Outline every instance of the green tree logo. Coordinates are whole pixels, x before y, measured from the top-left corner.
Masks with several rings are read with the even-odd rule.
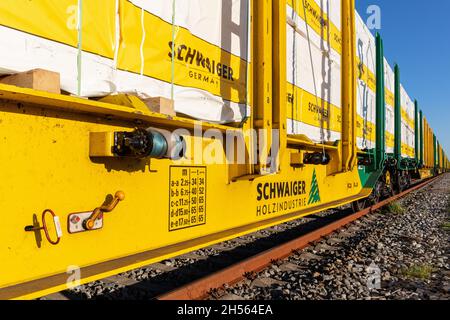
[[[320,195],[319,186],[317,181],[316,170],[314,169],[311,186],[311,190],[310,191],[308,205],[317,203],[321,201]]]

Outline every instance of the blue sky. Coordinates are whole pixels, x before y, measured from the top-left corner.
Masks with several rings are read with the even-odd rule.
[[[392,66],[396,63],[400,65],[402,82],[412,99],[418,99],[420,107],[429,121],[443,147],[450,157],[450,0],[429,0],[424,2],[417,0],[356,0],[357,10],[366,22],[368,16],[367,9],[369,5],[378,5],[381,9],[381,28],[380,33],[384,40],[385,55]]]

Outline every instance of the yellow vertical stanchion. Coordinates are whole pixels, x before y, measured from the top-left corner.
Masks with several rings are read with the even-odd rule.
[[[287,147],[287,113],[286,109],[287,105],[287,51],[287,46],[286,27],[287,23],[286,4],[286,0],[274,0],[273,7],[274,24],[273,41],[273,64],[274,68],[273,73],[274,90],[273,95],[273,126],[275,130],[279,130],[279,150],[277,160],[277,168],[279,168],[280,159],[282,159]]]
[[[342,96],[342,144],[343,166],[343,171],[350,171],[355,167],[357,159],[356,136],[356,119],[357,115],[356,108],[356,74],[355,65],[356,61],[355,54],[356,56],[355,13],[355,4],[354,0],[342,0],[342,14],[341,12],[342,25],[342,88],[341,92]]]
[[[254,87],[254,127],[258,131],[258,145],[259,151],[258,164],[255,171],[261,174],[270,173],[270,165],[269,161],[270,147],[272,144],[271,134],[272,128],[272,95],[273,91],[272,74],[272,13],[272,0],[262,0],[253,6],[253,13],[254,23],[253,27],[254,33],[253,42],[254,64],[253,75]]]

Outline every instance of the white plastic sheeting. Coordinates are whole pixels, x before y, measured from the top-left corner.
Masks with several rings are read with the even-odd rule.
[[[203,120],[223,123],[238,122],[251,113],[247,96],[247,68],[250,61],[249,46],[250,25],[249,20],[249,0],[177,0],[174,13],[172,9],[172,1],[162,0],[101,0],[65,0],[61,2],[31,2],[24,0],[18,0],[13,4],[5,4],[9,15],[19,17],[12,22],[6,18],[0,18],[0,74],[8,74],[41,68],[61,73],[61,87],[65,91],[87,97],[99,97],[117,93],[133,93],[143,97],[174,97],[176,112]],[[92,43],[102,43],[111,53],[106,55],[92,44],[88,51],[85,47],[86,34],[104,22],[105,16],[114,26],[103,30]],[[43,36],[32,10],[36,8],[46,13],[55,24],[54,35]],[[174,73],[172,75],[171,40],[176,44]],[[80,9],[84,7],[91,9],[98,5],[109,12],[96,17],[96,10]],[[65,39],[70,37],[70,41],[61,41],[56,34],[62,34]],[[66,28],[72,24],[69,36]],[[83,13],[79,20],[77,9]],[[174,17],[175,26],[171,26]]]
[[[385,85],[385,93],[386,115],[386,122],[385,126],[386,130],[386,153],[394,153],[395,137],[395,94],[395,74],[393,70],[386,59],[384,59]]]
[[[170,99],[173,90],[176,111],[199,119],[223,123],[241,121],[245,117],[250,115],[250,109],[247,102],[247,64],[250,60],[249,47],[249,0],[230,0],[226,1],[196,0],[179,0],[175,2],[176,6],[174,16],[172,9],[172,1],[156,1],[130,0],[134,5],[170,24],[173,18],[176,26],[172,34],[176,46],[175,59],[176,68],[174,86],[171,81],[163,81],[164,73],[171,73],[169,65],[154,76],[136,76],[133,72],[121,70],[117,73],[117,91],[134,93],[143,98],[154,96],[162,96]],[[170,50],[170,38],[163,42],[157,41],[156,49],[163,51],[163,55],[152,55],[153,48],[144,46],[140,69],[144,70],[158,64],[158,59],[166,57]],[[234,68],[233,79],[219,75],[226,69],[231,71],[234,64],[239,66],[240,72]],[[143,41],[151,43],[154,36],[158,37],[158,32],[152,35],[150,30],[146,30],[148,34]],[[155,24],[155,32],[160,27]],[[238,95],[232,92],[240,91]]]
[[[358,62],[357,87],[357,112],[358,116],[357,123],[358,130],[357,139],[357,145],[360,150],[369,150],[375,148],[376,132],[375,126],[376,122],[376,45],[375,38],[363,21],[359,14],[356,14],[356,46]]]
[[[287,7],[287,58],[288,106],[288,134],[305,135],[310,139],[316,142],[335,141],[341,139],[341,124],[339,120],[341,115],[341,63],[340,44],[338,40],[341,36],[340,32],[341,26],[341,10],[339,1],[327,0],[291,0]]]
[[[402,157],[409,158],[414,158],[415,140],[415,127],[414,122],[415,120],[414,116],[415,110],[415,106],[413,101],[408,94],[401,84],[401,97],[402,119],[401,133],[402,139]]]

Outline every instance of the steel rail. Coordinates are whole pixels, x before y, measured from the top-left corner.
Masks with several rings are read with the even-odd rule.
[[[286,243],[280,245],[237,263],[231,266],[167,293],[157,297],[156,300],[200,300],[206,298],[213,289],[219,289],[224,287],[224,285],[232,285],[244,280],[246,274],[255,273],[261,271],[267,267],[274,261],[284,259],[292,255],[294,251],[303,249],[307,247],[311,244],[357,220],[380,209],[388,204],[401,198],[412,192],[420,189],[436,181],[441,176],[438,176],[418,184],[411,188],[399,194],[378,203],[373,206],[353,214]]]

